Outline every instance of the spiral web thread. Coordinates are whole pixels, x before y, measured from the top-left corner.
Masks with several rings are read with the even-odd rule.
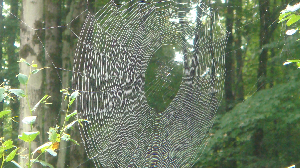
[[[213,123],[214,116],[221,99],[224,76],[224,49],[226,42],[226,33],[221,26],[220,22],[209,7],[201,3],[194,5],[188,5],[192,2],[154,1],[148,2],[147,1],[132,3],[129,9],[126,5],[118,7],[111,1],[94,15],[89,13],[82,28],[77,45],[73,69],[73,88],[82,92],[77,100],[77,109],[80,118],[88,120],[80,128],[86,151],[97,167],[191,167],[199,158],[206,144],[208,132]],[[145,72],[152,55],[162,46],[168,44],[177,44],[182,50],[184,57],[183,76],[181,84],[177,94],[165,111],[158,113],[148,105],[144,90],[145,80]],[[193,21],[189,20],[188,13],[192,10],[197,10],[197,18]],[[193,43],[188,43],[186,39],[193,39]]]

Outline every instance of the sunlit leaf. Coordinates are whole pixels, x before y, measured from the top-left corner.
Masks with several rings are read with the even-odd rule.
[[[71,138],[69,134],[62,134],[64,135],[60,138],[65,141],[69,141],[70,139]]]
[[[54,150],[50,149],[46,149],[45,151],[46,151],[53,156],[57,156],[57,154]]]
[[[38,73],[41,69],[35,69],[34,71],[33,69],[31,73],[34,74]]]
[[[32,109],[32,111],[35,111],[38,107],[43,101],[48,99],[50,96],[46,95],[37,103],[36,104]]]
[[[47,142],[37,148],[32,152],[34,154],[39,151],[43,152],[47,149],[50,148],[51,144],[52,146],[52,142]]]
[[[35,159],[34,159],[29,160],[33,163],[39,163],[43,166],[45,167],[46,166],[50,168],[54,168],[52,164],[51,166],[51,164],[44,161]]]
[[[67,121],[73,116],[77,115],[77,111],[76,110],[70,114],[69,113],[66,117],[66,121]]]
[[[9,91],[14,94],[20,97],[25,97],[25,92],[21,89],[10,89]]]
[[[24,84],[25,85],[28,81],[28,76],[24,74],[19,73],[18,75],[18,79],[20,83],[20,84]]]
[[[6,158],[5,161],[8,162],[12,160],[13,160],[13,159],[15,156],[17,152],[17,150],[20,148],[18,148],[14,149]]]
[[[13,160],[11,162],[16,166],[19,168],[22,168],[18,163]]]
[[[37,67],[37,64],[32,64],[31,66],[35,68]]]
[[[25,117],[22,121],[23,123],[31,125],[32,124],[36,121],[36,117],[38,116],[27,116],[29,117]]]
[[[55,142],[51,145],[51,149],[55,151],[56,150],[59,148],[59,142]]]
[[[12,148],[16,146],[13,145],[13,141],[12,140],[9,140],[5,141],[2,145],[0,150],[7,150]]]
[[[10,110],[4,110],[6,111],[1,111],[0,114],[0,118],[1,118],[6,115],[10,113],[12,111]]]
[[[38,131],[36,132],[23,132],[22,135],[19,135],[18,138],[26,142],[30,142],[34,140],[37,136],[37,134],[38,136],[40,132]]]
[[[287,21],[286,25],[289,26],[290,26],[299,20],[300,20],[300,15],[298,15],[292,14],[289,20]]]
[[[0,102],[2,102],[5,97],[4,92],[5,94],[5,90],[2,86],[0,89]]]
[[[26,62],[26,60],[22,58],[17,62],[28,64],[26,65],[30,66],[30,63]]]
[[[48,136],[49,141],[54,142],[52,143],[56,142],[57,138],[57,129],[55,128],[50,127],[48,132],[49,136],[49,138]]]

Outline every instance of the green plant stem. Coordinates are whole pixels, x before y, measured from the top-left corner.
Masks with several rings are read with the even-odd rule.
[[[31,162],[30,164],[31,154],[31,142],[29,142],[29,151],[28,164],[28,168],[31,168]]]

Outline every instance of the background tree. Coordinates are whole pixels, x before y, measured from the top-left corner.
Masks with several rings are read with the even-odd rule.
[[[20,58],[24,59],[29,63],[33,62],[39,65],[42,65],[43,56],[43,52],[42,45],[39,38],[43,36],[40,34],[36,34],[41,31],[35,31],[35,29],[41,30],[43,26],[43,1],[37,0],[22,0],[22,13],[21,17],[24,22],[20,27]],[[29,81],[27,87],[25,85],[21,85],[21,89],[27,91],[29,97],[21,99],[20,104],[20,119],[29,116],[37,116],[39,120],[43,120],[43,114],[41,113],[41,109],[36,109],[31,115],[30,109],[36,104],[42,96],[43,78],[42,73],[38,73],[33,75]],[[20,122],[19,132],[20,136],[23,132],[37,131],[42,129],[43,127],[40,123],[36,124],[33,128],[30,128],[30,125]],[[30,71],[30,67],[23,63],[20,66],[20,73],[24,74],[28,76]],[[27,144],[20,142],[21,151],[27,154],[29,146]],[[26,167],[27,160],[19,156],[19,162],[22,167]],[[40,140],[32,142],[31,147],[33,149],[37,148],[39,144],[37,142]],[[26,102],[30,99],[30,103]]]

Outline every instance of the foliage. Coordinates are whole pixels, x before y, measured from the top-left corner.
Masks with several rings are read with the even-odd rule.
[[[296,73],[296,77],[287,83],[274,86],[275,87],[258,92],[244,102],[237,105],[234,109],[216,119],[216,125],[212,131],[211,138],[208,143],[206,152],[203,155],[199,164],[203,167],[226,167],[233,160],[237,161],[237,167],[260,167],[264,165],[266,167],[284,167],[300,160],[300,156],[296,152],[300,150],[299,136],[298,131],[300,127],[300,109],[298,108],[300,105],[299,91],[300,93],[299,82],[299,73]],[[260,151],[263,157],[258,158],[253,154],[255,149],[257,148],[254,143],[254,138],[257,134],[256,130],[259,128],[263,130],[264,134]],[[293,143],[293,148],[289,147]]]
[[[285,33],[288,35],[292,35],[296,33],[300,28],[299,22],[300,20],[300,3],[296,3],[298,4],[291,6],[288,5],[285,10],[281,11],[281,13],[279,17],[279,23],[286,21],[286,25],[289,26],[295,25],[295,28],[291,29],[290,29]],[[292,63],[296,63],[299,69],[300,67],[300,60],[288,60],[282,65],[286,65]],[[300,40],[299,38],[298,40]]]
[[[48,137],[49,141],[38,147],[32,152],[30,150],[31,146],[31,142],[35,140],[40,133],[39,131],[35,131],[25,132],[18,136],[18,139],[23,141],[29,144],[29,151],[28,156],[29,160],[28,165],[29,168],[31,167],[33,163],[39,163],[44,166],[53,167],[52,165],[43,161],[38,159],[41,155],[47,152],[53,156],[57,156],[56,150],[58,149],[61,140],[66,141],[71,141],[76,144],[79,145],[66,131],[71,128],[77,122],[81,122],[86,120],[76,118],[70,121],[71,118],[77,116],[77,110],[69,114],[70,107],[79,95],[78,91],[71,93],[66,89],[60,90],[65,96],[65,101],[69,101],[68,102],[67,112],[65,117],[63,126],[50,127],[48,133]],[[46,68],[38,69],[36,63],[35,65],[33,61],[31,64],[27,62],[22,58],[19,62],[27,64],[30,68],[29,76],[22,74],[17,75],[20,84],[25,85],[26,90],[24,91],[21,89],[13,89],[2,87],[0,89],[0,95],[1,101],[6,98],[10,98],[10,93],[15,95],[21,98],[27,98],[27,101],[29,101],[27,95],[27,85],[31,75],[33,75]],[[18,167],[21,167],[17,162],[13,160],[16,155],[22,154],[17,152],[19,148],[17,146],[13,145],[13,141],[9,139],[5,141],[3,137],[0,140],[1,144],[0,149],[0,154],[2,157],[2,161],[1,168],[2,168],[5,162],[11,162]],[[36,121],[37,116],[27,116],[22,119],[22,123],[30,125],[32,130],[32,126]],[[41,103],[47,104],[48,95],[46,95],[32,108],[30,108],[31,115],[37,108]],[[11,110],[0,111],[0,119],[6,115],[10,114]],[[40,154],[35,158],[32,157],[37,153]],[[30,104],[29,102],[26,103]]]

